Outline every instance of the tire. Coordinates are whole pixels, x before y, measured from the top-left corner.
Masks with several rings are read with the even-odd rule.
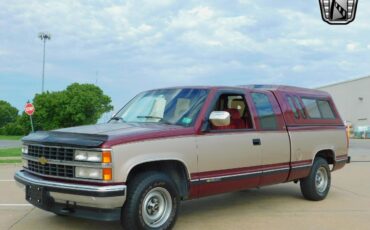
[[[128,192],[125,204],[123,205],[121,215],[121,223],[123,228],[129,230],[141,229],[145,230],[160,229],[170,229],[174,226],[179,210],[179,193],[175,184],[170,177],[162,173],[153,171],[141,174],[135,177],[132,182],[128,184]]]
[[[326,160],[318,156],[315,160],[311,169],[309,176],[305,178],[300,180],[300,186],[302,194],[307,200],[315,201],[319,201],[325,199],[330,189],[331,181],[331,177],[330,170],[328,164]]]

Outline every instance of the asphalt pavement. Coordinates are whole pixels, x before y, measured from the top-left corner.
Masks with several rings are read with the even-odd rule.
[[[12,148],[21,147],[21,141],[7,140],[0,140],[0,148]]]
[[[303,199],[298,184],[288,183],[214,196],[197,200],[186,201],[182,203],[178,219],[174,229],[184,230],[189,229],[272,229],[277,230],[282,229],[287,230],[336,229],[365,229],[370,229],[370,185],[369,181],[370,169],[370,140],[352,140],[350,146],[350,154],[354,161],[343,169],[332,173],[332,185],[330,193],[324,201],[314,202]],[[24,192],[18,188],[13,180],[13,173],[22,166],[18,165],[2,165],[0,169],[0,229],[26,229],[30,230],[47,229],[86,229],[90,230],[101,229],[120,229],[119,222],[100,222],[68,217],[60,217],[33,207],[24,200]]]

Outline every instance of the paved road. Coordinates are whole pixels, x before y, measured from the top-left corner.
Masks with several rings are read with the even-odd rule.
[[[319,202],[312,202],[304,200],[300,193],[299,186],[293,183],[289,183],[238,192],[230,193],[197,200],[182,202],[181,211],[175,229],[183,230],[188,229],[266,229],[283,230],[330,229],[369,229],[370,223],[370,185],[369,181],[370,169],[370,141],[352,141],[350,151],[352,157],[362,161],[349,164],[343,169],[332,174],[332,188],[326,200]],[[12,175],[21,166],[8,165],[0,167],[0,229],[27,229],[31,230],[46,229],[86,229],[90,230],[101,229],[121,229],[118,222],[99,222],[67,217],[60,217],[29,206],[24,200],[24,192],[18,188],[12,180]]]
[[[21,141],[7,140],[0,140],[0,148],[12,148],[21,147]]]

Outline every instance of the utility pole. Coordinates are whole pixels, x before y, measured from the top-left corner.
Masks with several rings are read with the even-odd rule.
[[[38,36],[43,42],[43,58],[42,75],[42,93],[44,93],[45,76],[45,52],[46,44],[46,40],[50,40],[51,38],[51,37],[50,33],[45,33],[41,32],[41,34],[40,32]]]

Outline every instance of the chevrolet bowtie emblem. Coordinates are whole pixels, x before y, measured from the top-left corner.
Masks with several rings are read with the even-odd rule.
[[[42,157],[38,159],[38,162],[42,165],[44,165],[48,163],[48,160],[44,157]]]

